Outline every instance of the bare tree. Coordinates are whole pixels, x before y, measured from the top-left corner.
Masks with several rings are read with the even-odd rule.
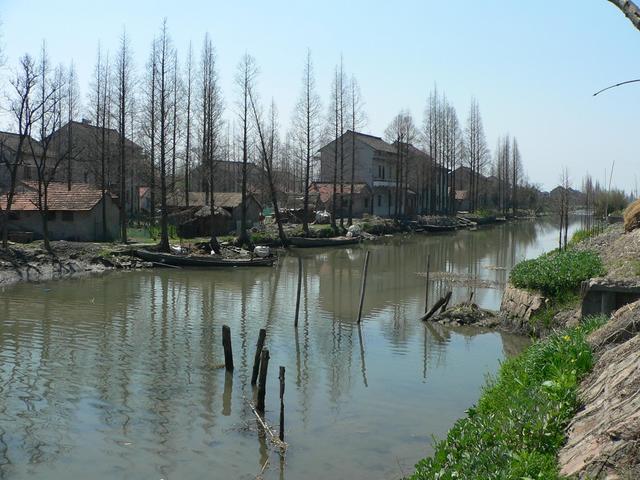
[[[68,69],[66,86],[67,114],[67,138],[66,167],[67,188],[70,192],[73,179],[73,173],[72,169],[73,161],[75,157],[73,133],[73,123],[77,116],[80,106],[79,91],[75,67],[73,60]]]
[[[156,204],[156,187],[155,183],[156,179],[156,166],[157,130],[157,88],[156,83],[158,71],[158,42],[155,38],[152,43],[152,48],[148,65],[149,70],[147,91],[148,101],[148,120],[147,124],[149,143],[149,156],[150,162],[149,169],[150,220],[150,224],[155,224]]]
[[[40,100],[36,98],[36,90],[41,79],[33,59],[29,54],[25,54],[19,61],[19,69],[15,77],[11,80],[12,94],[9,99],[9,109],[13,118],[18,138],[15,151],[9,151],[5,145],[0,144],[0,165],[8,170],[9,176],[9,183],[4,210],[0,204],[0,211],[2,223],[2,243],[4,248],[8,248],[8,220],[11,212],[16,189],[18,169],[23,165],[25,155],[28,151],[28,142],[34,125],[38,123],[42,112]]]
[[[480,187],[479,183],[488,162],[490,153],[487,144],[482,120],[478,103],[475,98],[472,98],[464,133],[465,156],[465,163],[469,170],[469,180],[468,195],[471,211],[475,211],[479,208],[480,198]]]
[[[274,209],[274,213],[277,225],[279,236],[282,246],[286,248],[288,245],[288,240],[283,228],[282,221],[278,204],[277,193],[274,182],[273,167],[273,163],[276,147],[277,149],[277,132],[278,128],[277,121],[277,116],[274,103],[272,101],[269,113],[269,123],[265,126],[255,98],[256,94],[253,90],[253,86],[249,87],[249,98],[256,126],[259,142],[259,147],[262,163],[266,171],[268,185]]]
[[[39,134],[38,140],[28,136],[29,147],[35,164],[37,176],[37,195],[35,203],[40,215],[42,223],[44,247],[47,251],[51,252],[48,227],[49,215],[48,195],[50,183],[54,181],[57,169],[65,157],[52,151],[54,142],[53,132],[57,130],[61,121],[62,115],[64,80],[64,74],[62,66],[58,67],[52,75],[45,43],[43,42],[41,50],[41,56],[38,67],[40,80],[38,101],[40,109],[37,127]]]
[[[174,50],[168,30],[166,18],[163,22],[158,40],[158,73],[157,84],[158,104],[160,179],[161,209],[160,228],[160,242],[158,247],[160,251],[169,251],[168,215],[167,203],[167,161],[168,139],[170,124],[170,113],[172,108],[171,85],[172,74],[171,70],[174,56]]]
[[[310,49],[308,49],[303,74],[303,81],[302,92],[297,103],[293,118],[294,136],[297,143],[301,146],[300,151],[304,167],[303,220],[303,229],[305,236],[309,236],[309,224],[307,216],[309,207],[309,188],[312,156],[318,145],[318,138],[319,120],[321,108],[320,99],[315,89],[315,81]]]
[[[210,37],[206,33],[202,50],[201,63],[201,99],[201,117],[200,126],[201,148],[201,165],[208,174],[207,183],[208,201],[211,211],[211,219],[210,246],[214,252],[220,253],[220,247],[216,236],[214,219],[215,201],[215,192],[216,188],[215,175],[216,158],[219,154],[221,149],[221,137],[223,106],[222,97],[218,77],[215,51]]]
[[[349,113],[350,119],[350,126],[352,131],[350,155],[351,157],[351,171],[349,200],[348,217],[348,226],[351,226],[353,222],[353,208],[354,192],[355,174],[357,150],[356,136],[356,132],[362,128],[366,121],[366,116],[364,110],[364,104],[361,93],[360,88],[355,76],[352,76],[349,86],[350,91],[349,93],[350,109]]]
[[[521,157],[516,137],[514,135],[512,143],[511,162],[512,186],[512,196],[511,200],[512,206],[512,213],[515,218],[518,204],[518,188],[523,175]]]
[[[250,96],[257,71],[254,58],[250,54],[245,54],[242,58],[237,68],[235,83],[239,90],[239,98],[237,103],[238,111],[238,118],[241,130],[242,158],[242,182],[241,191],[242,199],[241,210],[240,231],[238,235],[238,241],[239,245],[250,245],[250,240],[247,230],[247,184],[251,126],[250,117],[251,113]]]
[[[185,205],[189,207],[190,178],[191,143],[191,122],[192,102],[193,80],[193,51],[191,41],[188,48],[186,64],[186,112],[185,156],[184,160],[185,166],[184,177]]]
[[[173,55],[173,59],[172,98],[172,117],[171,122],[172,128],[171,151],[172,151],[171,168],[171,180],[170,189],[175,193],[176,185],[177,148],[178,142],[178,131],[179,123],[178,119],[179,101],[179,68],[177,51],[174,48]]]
[[[120,227],[121,239],[124,244],[127,240],[126,184],[126,139],[127,121],[131,108],[131,99],[133,87],[133,74],[132,55],[126,31],[124,29],[120,39],[120,46],[116,60],[116,73],[117,83],[116,87],[117,101],[118,133],[119,167]]]

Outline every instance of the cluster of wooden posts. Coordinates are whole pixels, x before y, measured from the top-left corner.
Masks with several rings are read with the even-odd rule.
[[[267,375],[270,357],[268,348],[264,347],[266,336],[266,329],[262,328],[259,332],[251,379],[251,386],[258,386],[257,393],[256,406],[251,408],[256,412],[258,419],[263,427],[272,437],[274,436],[264,419]],[[222,344],[224,352],[225,369],[229,375],[234,371],[233,355],[231,341],[231,331],[229,326],[223,324],[222,329]],[[279,370],[280,392],[280,407],[279,440],[284,443],[284,422],[285,418],[284,403],[285,381],[285,367],[280,365]]]
[[[262,328],[259,332],[251,377],[251,386],[257,386],[257,394],[255,407],[250,404],[263,428],[274,438],[275,436],[264,420],[267,375],[270,357],[269,350],[265,347],[266,329]],[[234,369],[233,355],[231,339],[231,328],[227,325],[222,325],[222,343],[224,354],[224,364],[227,374],[232,374]],[[284,433],[285,411],[284,404],[285,382],[285,366],[279,366],[280,400],[280,415],[278,439],[284,446]],[[359,325],[361,321],[370,253],[368,250],[365,255],[357,321]],[[298,277],[294,325],[297,329],[300,307],[303,270],[302,258],[298,256]]]

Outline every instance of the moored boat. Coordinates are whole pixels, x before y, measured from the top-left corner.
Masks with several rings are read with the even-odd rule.
[[[359,243],[361,239],[358,237],[344,237],[322,238],[291,237],[290,237],[288,240],[291,246],[302,248],[324,247],[348,245]]]
[[[146,250],[139,249],[134,251],[135,255],[144,260],[158,264],[179,267],[240,267],[263,266],[271,266],[275,261],[275,257],[270,257],[264,258],[260,257],[246,258],[222,258],[214,256],[202,255],[181,255],[159,252],[153,252]]]

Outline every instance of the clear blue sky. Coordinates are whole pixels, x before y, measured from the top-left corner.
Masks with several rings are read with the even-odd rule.
[[[217,48],[220,74],[227,106],[232,109],[234,97],[233,78],[237,62],[245,50],[255,56],[260,67],[259,85],[262,98],[275,98],[283,125],[288,123],[299,89],[306,48],[311,48],[316,69],[318,89],[326,105],[333,68],[343,54],[347,72],[358,77],[366,104],[369,133],[380,135],[399,109],[408,108],[421,125],[425,100],[434,83],[447,94],[464,122],[471,96],[478,98],[490,147],[494,148],[497,137],[507,132],[518,137],[529,178],[549,189],[557,184],[562,166],[566,165],[576,186],[586,170],[602,180],[605,168],[615,159],[614,184],[630,190],[634,187],[636,174],[640,175],[637,138],[640,84],[623,87],[594,98],[591,93],[609,84],[640,77],[640,34],[607,0],[481,0],[437,1],[433,0],[359,1],[183,1],[117,0],[100,3],[75,0],[0,0],[0,16],[7,61],[5,78],[25,51],[37,54],[41,39],[46,39],[52,61],[68,63],[73,57],[79,71],[81,86],[86,94],[98,41],[113,52],[125,25],[131,38],[138,70],[144,66],[152,39],[165,16],[178,51],[184,53],[191,39],[197,49],[208,30]]]

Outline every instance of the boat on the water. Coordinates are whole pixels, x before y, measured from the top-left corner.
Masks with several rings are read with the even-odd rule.
[[[288,239],[291,246],[302,248],[324,247],[350,245],[359,243],[361,239],[358,237],[348,237],[321,238],[291,237]]]
[[[456,230],[457,226],[455,225],[430,225],[426,224],[428,225],[421,225],[421,228],[426,232],[447,232]]]
[[[153,252],[146,250],[139,249],[134,251],[135,255],[143,260],[158,264],[176,267],[241,267],[264,266],[271,266],[275,261],[275,257],[268,257],[264,258],[260,257],[246,258],[222,258],[214,256],[202,255],[183,255],[159,252]]]

